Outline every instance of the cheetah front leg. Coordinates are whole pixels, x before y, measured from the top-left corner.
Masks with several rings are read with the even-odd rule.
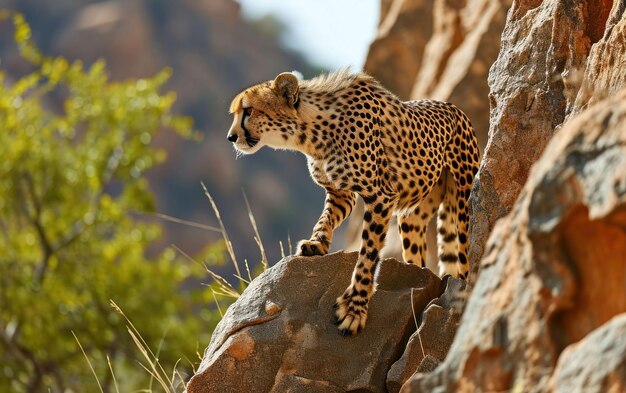
[[[366,203],[363,223],[362,244],[350,285],[345,291],[343,295],[337,298],[335,305],[336,311],[336,322],[342,335],[355,335],[365,327],[369,302],[374,292],[374,277],[379,259],[379,252],[383,247],[390,219],[391,203],[379,200],[372,203]]]
[[[337,190],[327,189],[324,209],[314,228],[310,239],[299,241],[297,248],[296,255],[310,256],[327,254],[329,250],[334,230],[349,216],[356,201],[355,192],[344,190]]]

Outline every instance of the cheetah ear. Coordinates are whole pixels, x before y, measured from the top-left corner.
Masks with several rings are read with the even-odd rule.
[[[285,72],[278,75],[275,79],[273,83],[273,89],[277,95],[284,98],[287,104],[291,108],[297,107],[298,100],[299,88],[298,79],[293,73]]]

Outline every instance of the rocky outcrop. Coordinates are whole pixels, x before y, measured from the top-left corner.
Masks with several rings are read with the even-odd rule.
[[[443,292],[441,280],[428,270],[387,259],[381,262],[376,293],[370,306],[367,327],[356,337],[342,337],[333,323],[333,304],[349,282],[357,254],[336,253],[322,257],[290,257],[280,262],[255,279],[228,311],[216,329],[199,368],[187,386],[188,393],[250,391],[251,387],[260,392],[342,392],[346,391],[385,392],[385,381],[388,370],[403,352],[410,335],[415,331],[425,307]],[[429,348],[430,352],[441,355],[446,349]]]
[[[523,0],[514,3],[508,15],[502,38],[501,51],[489,74],[491,112],[490,137],[473,190],[470,248],[470,260],[475,268],[484,252],[484,245],[496,221],[510,211],[528,177],[531,165],[538,159],[548,142],[564,121],[590,104],[611,94],[625,86],[624,62],[626,58],[624,34],[626,23],[624,16],[626,1],[595,0],[576,2],[556,0]]]
[[[422,322],[417,330],[410,338],[400,359],[394,363],[387,374],[387,391],[391,393],[398,392],[404,383],[416,372],[429,372],[435,369],[445,358],[451,345],[459,324],[461,307],[459,303],[463,300],[464,281],[446,276],[446,288],[444,292],[439,298],[432,300],[425,310],[422,316]]]
[[[555,1],[516,1],[508,15],[502,38],[502,48],[489,76],[491,111],[490,137],[473,191],[470,256],[475,272],[481,259],[480,272],[446,361],[432,373],[418,372],[404,386],[402,392],[456,391],[603,391],[623,389],[624,351],[599,351],[615,344],[620,339],[618,322],[602,325],[614,317],[617,322],[626,311],[626,298],[623,294],[626,271],[626,114],[624,35],[626,2],[567,2]],[[609,364],[606,370],[593,372],[594,365]],[[486,252],[483,247],[491,233]]]
[[[477,282],[466,306],[459,329],[445,362],[433,373],[416,375],[403,387],[403,392],[458,391],[549,391],[562,388],[561,382],[573,387],[563,391],[603,391],[604,387],[623,386],[623,369],[626,356],[623,351],[601,352],[594,344],[609,346],[609,340],[624,340],[615,324],[602,327],[610,319],[626,312],[624,285],[626,281],[626,121],[626,89],[619,94],[600,102],[572,119],[560,129],[532,170],[530,176],[510,214],[498,222],[490,238]],[[598,372],[595,379],[582,378],[593,366],[611,364],[610,370]],[[589,356],[581,366],[583,353]],[[577,366],[581,374],[575,378]]]

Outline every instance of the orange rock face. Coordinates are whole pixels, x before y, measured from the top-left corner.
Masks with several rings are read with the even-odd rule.
[[[626,362],[624,358],[626,351],[626,340],[622,339],[626,336],[626,314],[621,314],[590,334],[580,342],[567,347],[563,352],[560,357],[550,382],[550,391],[566,393],[580,391],[587,393],[622,392],[626,391]]]

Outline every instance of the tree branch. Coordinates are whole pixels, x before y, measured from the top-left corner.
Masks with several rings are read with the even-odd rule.
[[[41,205],[34,188],[32,177],[28,174],[24,174],[23,178],[26,185],[26,191],[34,209],[34,214],[30,214],[27,209],[25,209],[28,217],[37,232],[39,240],[43,250],[42,260],[40,266],[35,275],[37,282],[41,284],[45,277],[49,264],[50,257],[54,254],[54,250],[41,221]]]

